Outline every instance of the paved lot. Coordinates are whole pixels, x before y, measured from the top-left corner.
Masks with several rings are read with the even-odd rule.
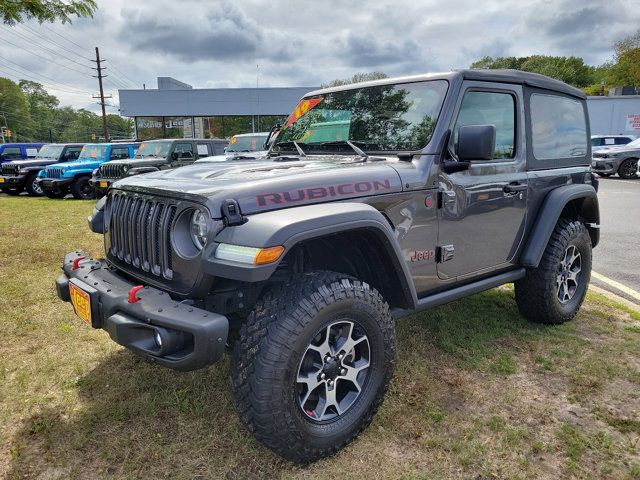
[[[636,292],[640,292],[640,179],[632,180],[624,180],[615,178],[600,178],[599,198],[601,221],[601,242],[594,251],[593,264],[593,269],[598,275],[594,275],[593,283],[640,304],[640,298],[634,298],[633,292],[626,291],[621,286],[629,288]],[[622,285],[618,286],[606,279],[612,280]]]

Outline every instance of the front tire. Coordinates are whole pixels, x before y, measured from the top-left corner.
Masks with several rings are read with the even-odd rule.
[[[618,174],[620,178],[627,179],[637,178],[638,164],[638,159],[628,159],[621,164],[618,169]]]
[[[585,226],[582,222],[560,218],[553,232],[538,267],[528,270],[524,278],[515,282],[515,296],[520,313],[530,321],[537,323],[560,324],[571,320],[578,312],[586,294],[590,279],[592,262],[592,248],[591,239]]]
[[[34,196],[39,197],[44,195],[43,189],[36,181],[37,175],[37,171],[28,176],[25,183],[27,192],[30,196]]]
[[[242,421],[258,440],[281,456],[297,463],[308,463],[333,454],[352,441],[370,422],[382,402],[393,372],[395,352],[395,329],[388,305],[377,291],[366,284],[345,275],[329,272],[315,272],[290,277],[288,281],[269,288],[241,326],[239,337],[234,346],[230,376],[235,406]]]
[[[90,183],[90,178],[87,176],[81,176],[74,181],[71,186],[71,192],[74,198],[84,200],[91,200],[96,198],[95,190]]]

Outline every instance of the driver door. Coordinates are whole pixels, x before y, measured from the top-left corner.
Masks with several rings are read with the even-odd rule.
[[[512,264],[523,237],[526,213],[528,185],[526,167],[523,98],[521,86],[482,82],[466,82],[463,96],[459,103],[453,120],[450,150],[456,153],[459,128],[465,125],[494,125],[496,129],[496,142],[493,160],[471,160],[468,169],[452,173],[446,173],[441,165],[439,176],[440,199],[438,244],[439,250],[438,276],[442,279],[480,275]]]

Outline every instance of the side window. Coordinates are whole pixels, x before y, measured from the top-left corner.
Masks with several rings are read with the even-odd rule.
[[[178,159],[193,159],[193,143],[178,143],[175,148],[174,153],[176,153]]]
[[[205,157],[209,155],[209,145],[204,143],[198,143],[197,146],[197,152],[199,157]]]
[[[4,158],[7,159],[21,159],[22,157],[22,153],[20,147],[6,147],[3,151],[2,153]]]
[[[593,147],[602,146],[604,141],[604,139],[599,137],[595,138],[592,138],[591,140],[591,144]]]
[[[71,161],[72,160],[76,160],[79,156],[80,152],[82,149],[82,147],[70,147],[66,150],[64,159],[67,160]]]
[[[615,144],[618,145],[625,145],[629,143],[630,143],[631,140],[629,138],[625,137],[619,137],[615,138]]]
[[[511,94],[485,91],[467,91],[463,98],[454,129],[454,143],[456,150],[459,127],[469,125],[494,125],[496,129],[496,143],[494,155],[494,159],[507,159],[515,157],[515,99]]]
[[[533,154],[536,160],[542,160],[565,159],[585,157],[587,152],[587,133],[584,107],[582,102],[561,96],[535,93],[530,96],[530,106]]]
[[[112,147],[110,158],[111,159],[125,159],[129,158],[129,149],[127,146],[121,147],[123,146],[120,146],[116,147]]]
[[[38,152],[38,148],[30,147],[26,147],[26,153],[28,158],[34,158],[37,156]]]
[[[213,145],[214,151],[214,155],[221,155],[225,153],[225,149],[227,145],[227,143],[214,143]]]
[[[604,138],[604,145],[615,145],[615,139],[611,137],[607,138]]]

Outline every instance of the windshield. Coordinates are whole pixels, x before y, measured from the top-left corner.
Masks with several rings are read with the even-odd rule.
[[[242,136],[234,136],[230,139],[229,144],[224,151],[228,153],[239,152],[252,152],[264,150],[264,143],[268,135],[244,135]]]
[[[58,159],[63,151],[64,147],[63,145],[46,145],[41,148],[38,153],[37,158],[54,159]]]
[[[107,146],[95,145],[86,145],[82,149],[78,158],[79,160],[82,159],[88,160],[99,159],[106,157]]]
[[[140,145],[135,155],[136,158],[141,157],[145,157],[149,156],[156,157],[166,158],[170,149],[172,142],[145,142]]]
[[[636,147],[640,147],[640,138],[638,138],[623,146],[626,148],[626,147],[630,147],[634,148]]]
[[[274,150],[292,150],[290,142],[295,141],[306,146],[304,151],[323,150],[336,150],[338,144],[328,145],[327,142],[342,142],[350,140],[366,151],[384,151],[417,150],[423,148],[431,138],[448,85],[446,80],[436,80],[403,84],[374,86],[330,93],[303,99],[288,119],[278,136]],[[351,151],[350,147],[345,144],[342,149]]]

